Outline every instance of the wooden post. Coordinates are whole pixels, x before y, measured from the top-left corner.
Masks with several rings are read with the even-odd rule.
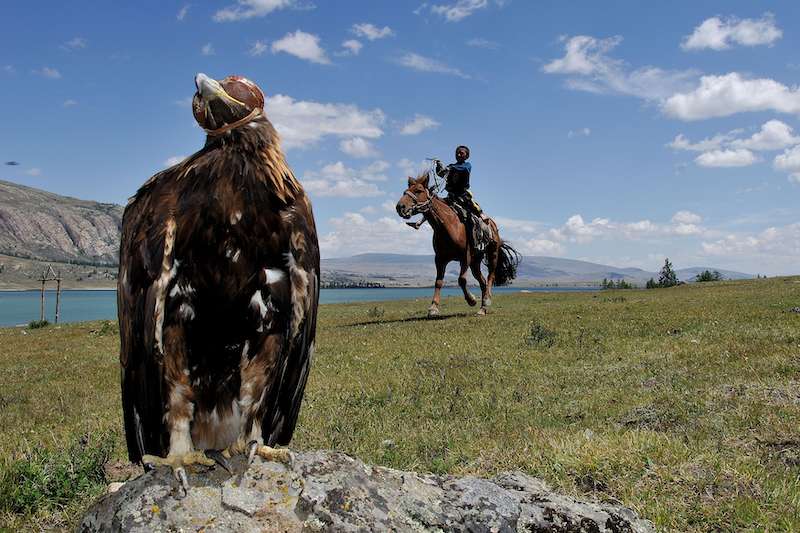
[[[40,321],[44,321],[45,311],[45,280],[43,275],[42,280],[41,294],[40,311]]]
[[[61,278],[60,271],[56,279],[57,283],[56,307],[55,318],[55,324],[59,324],[60,312],[60,306],[61,284]]]

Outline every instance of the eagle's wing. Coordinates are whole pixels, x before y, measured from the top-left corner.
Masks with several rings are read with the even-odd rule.
[[[143,454],[164,455],[169,445],[169,437],[163,419],[165,408],[162,373],[154,345],[154,296],[153,285],[161,270],[165,238],[164,201],[157,208],[153,190],[160,180],[171,179],[170,169],[153,177],[128,204],[123,215],[117,297],[121,347],[120,351],[122,398],[125,431],[129,458],[133,462],[139,462]]]
[[[279,379],[272,391],[274,395],[273,408],[267,412],[262,425],[262,436],[267,445],[288,444],[292,437],[296,425],[313,356],[319,295],[319,269],[320,261],[318,241],[312,211],[304,197],[292,211],[290,220],[293,225],[290,251],[287,257],[288,262],[291,297],[293,308],[293,318],[290,328],[290,340]]]

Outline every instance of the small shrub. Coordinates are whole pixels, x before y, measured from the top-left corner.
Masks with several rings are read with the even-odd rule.
[[[45,327],[49,325],[49,321],[45,320],[31,320],[28,325],[28,329],[37,329]]]
[[[530,330],[526,338],[526,344],[529,346],[543,346],[548,348],[553,346],[555,343],[557,338],[557,334],[555,331],[548,328],[537,321],[533,321],[530,326]]]
[[[4,463],[0,472],[0,511],[22,514],[31,514],[41,509],[50,510],[62,508],[77,498],[84,498],[88,494],[96,494],[105,487],[106,478],[103,466],[109,459],[113,451],[113,438],[108,434],[92,440],[85,436],[64,450],[53,450],[38,448],[26,453],[21,457]]]
[[[111,321],[106,320],[102,322],[99,329],[93,330],[92,329],[91,333],[97,336],[115,335],[119,332],[117,324]]]
[[[709,282],[720,281],[724,279],[722,275],[719,271],[715,270],[713,271],[705,270],[696,276],[695,279],[698,282]]]
[[[368,310],[367,315],[371,318],[379,318],[383,317],[385,313],[385,309],[381,307],[375,306]]]

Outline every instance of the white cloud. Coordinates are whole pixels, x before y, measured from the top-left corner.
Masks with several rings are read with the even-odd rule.
[[[312,196],[329,197],[346,197],[351,198],[380,196],[384,194],[373,182],[386,180],[385,176],[377,174],[389,166],[384,162],[377,162],[360,170],[356,170],[348,167],[339,161],[324,166],[318,171],[307,172],[302,179],[304,187]]]
[[[741,139],[733,141],[730,145],[737,147],[760,151],[769,151],[782,149],[800,143],[800,137],[794,136],[792,127],[778,120],[773,119],[763,124],[760,130],[747,139]]]
[[[249,55],[254,56],[259,56],[266,52],[268,48],[265,42],[260,40],[256,40],[251,46],[250,50],[248,52]]]
[[[201,50],[201,54],[205,56],[215,55],[215,51],[213,45],[209,42],[202,46]]]
[[[698,87],[686,92],[679,92],[667,98],[663,105],[663,110],[668,115],[683,120],[689,121],[728,116],[741,112],[770,111],[785,113],[800,113],[800,88],[791,88],[771,79],[746,79],[740,73],[734,72],[719,76],[702,76]]]
[[[394,34],[393,30],[387,26],[380,28],[370,23],[361,23],[359,24],[354,24],[351,29],[351,32],[360,37],[362,37],[372,41],[395,35]]]
[[[176,15],[176,19],[179,21],[183,21],[188,13],[188,12],[190,8],[190,4],[186,4],[180,9]]]
[[[360,41],[353,39],[342,42],[342,44],[344,51],[339,54],[341,55],[358,55],[363,47],[363,45]]]
[[[77,50],[87,48],[88,42],[85,38],[81,37],[76,37],[65,42],[61,45],[61,49],[69,51]]]
[[[672,142],[668,143],[668,146],[676,150],[704,152],[721,148],[725,144],[734,139],[734,134],[741,130],[737,130],[727,134],[718,134],[713,137],[704,139],[694,144],[682,134],[678,134]]]
[[[699,215],[690,211],[683,210],[675,213],[672,218],[672,222],[680,224],[698,224],[702,222],[702,217]]]
[[[585,244],[599,238],[612,239],[633,239],[675,237],[683,237],[695,235],[713,235],[711,231],[699,225],[702,219],[699,215],[686,211],[678,211],[668,223],[657,223],[646,219],[632,222],[618,222],[599,217],[587,222],[578,214],[571,216],[562,226],[550,229],[546,234],[552,240],[559,242],[572,242],[580,244]]]
[[[273,53],[284,52],[302,59],[319,64],[331,64],[324,49],[319,45],[320,37],[298,30],[293,33],[288,33],[282,38],[272,43],[271,50]]]
[[[346,154],[356,158],[362,158],[377,157],[378,152],[370,142],[361,137],[351,137],[353,138],[344,139],[339,143],[340,150]]]
[[[40,176],[42,173],[41,169],[36,167],[32,167],[34,168],[27,169],[25,172],[26,175],[34,177]]]
[[[398,59],[397,63],[403,66],[416,70],[426,72],[430,72],[457,76],[468,80],[470,77],[457,68],[452,67],[437,60],[414,53],[406,53]]]
[[[291,7],[295,4],[294,0],[237,0],[237,4],[229,6],[217,11],[213,16],[213,20],[217,22],[227,22],[236,21],[265,16],[273,11]]]
[[[542,229],[543,224],[540,222],[502,217],[492,217],[498,225],[502,233],[509,232],[532,233],[536,233]]]
[[[369,219],[360,213],[347,212],[342,216],[328,220],[332,231],[320,236],[320,246],[323,257],[340,257],[369,252],[416,254],[430,253],[431,231],[427,224],[416,231],[410,228],[397,215]],[[391,204],[391,211],[394,212],[394,203],[386,201]],[[431,263],[431,272],[436,271]]]
[[[723,149],[713,150],[700,154],[694,161],[699,165],[705,167],[720,167],[724,168],[749,166],[757,162],[757,158],[749,149]]]
[[[473,14],[476,11],[488,7],[488,0],[458,0],[451,4],[440,4],[431,6],[431,12],[443,16],[449,22],[457,22]]]
[[[72,99],[68,99],[64,101],[62,105],[64,107],[70,107],[75,106],[79,103],[76,100]]]
[[[429,169],[432,164],[426,160],[415,162],[407,158],[403,158],[396,163],[396,166],[402,171],[404,176],[409,177],[416,177]]]
[[[60,79],[62,76],[60,72],[57,69],[45,66],[40,69],[34,71],[34,73],[50,79]]]
[[[697,50],[704,49],[723,50],[728,49],[734,44],[739,44],[744,46],[771,45],[782,36],[782,31],[775,25],[774,16],[770,13],[766,13],[759,19],[739,19],[735,17],[729,17],[725,19],[714,17],[707,19],[694,29],[693,33],[685,39],[681,46],[685,50]]]
[[[568,138],[572,138],[578,136],[590,136],[591,134],[591,129],[587,127],[586,127],[575,130],[569,130],[567,136]]]
[[[499,43],[483,38],[473,38],[466,41],[465,44],[472,47],[481,48],[492,50],[495,50],[499,48]]]
[[[616,93],[630,95],[649,100],[660,100],[683,89],[687,89],[697,76],[694,70],[670,71],[650,66],[631,70],[623,61],[610,57],[608,53],[622,42],[622,37],[617,36],[605,39],[599,39],[589,36],[580,35],[562,39],[565,43],[565,55],[546,64],[542,69],[545,73],[568,75],[567,86],[572,89],[598,93]]]
[[[343,137],[360,137],[371,139],[379,138],[384,133],[381,127],[386,118],[381,109],[363,110],[351,104],[327,103],[295,100],[289,96],[278,94],[266,99],[265,112],[280,133],[285,148],[305,147],[314,144],[326,136]]]
[[[414,118],[404,124],[399,132],[403,135],[415,135],[421,133],[426,130],[436,128],[441,125],[436,120],[428,116],[420,114],[415,114]]]
[[[713,256],[759,256],[760,264],[771,264],[778,258],[782,257],[789,260],[793,271],[797,271],[797,262],[800,257],[800,222],[780,227],[770,227],[756,234],[730,234],[721,239],[715,241],[702,243],[702,249],[705,254]]]
[[[562,244],[548,239],[535,239],[521,240],[517,239],[513,243],[515,247],[521,254],[529,256],[560,256],[565,254],[566,250]]]
[[[791,181],[800,184],[800,145],[785,150],[782,154],[775,157],[773,164],[774,168],[785,171],[790,172],[789,180]]]
[[[163,164],[167,167],[171,167],[180,163],[187,157],[182,155],[178,155],[176,156],[172,156],[165,160]]]

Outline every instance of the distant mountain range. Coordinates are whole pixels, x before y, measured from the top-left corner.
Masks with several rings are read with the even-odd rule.
[[[53,262],[92,265],[112,266],[117,264],[123,206],[76,199],[0,180],[0,254],[31,260],[21,261],[0,258],[0,287],[27,286],[42,268],[42,262]],[[431,285],[435,276],[433,255],[413,255],[368,253],[345,258],[322,259],[322,281],[348,283],[367,281],[378,282],[388,286],[408,286]],[[570,284],[595,284],[604,279],[621,279],[641,284],[658,273],[635,268],[625,268],[555,257],[531,256],[523,258],[515,285]],[[84,269],[64,266],[62,270],[66,278],[74,278],[70,286],[77,286],[93,278],[93,283],[113,285],[114,269]],[[714,267],[693,267],[676,270],[680,279],[689,281],[702,271]],[[748,274],[718,269],[725,279],[740,279],[754,277]],[[451,281],[457,278],[457,265],[452,263],[445,277]],[[13,271],[13,279],[6,279]]]
[[[435,276],[434,255],[413,255],[368,253],[345,258],[335,258],[323,259],[321,269],[324,276],[330,278],[335,276],[338,281],[366,279],[382,282],[388,285],[410,285],[431,284]],[[658,279],[658,273],[636,268],[624,268],[570,259],[540,256],[525,256],[519,266],[515,285],[538,285],[552,283],[575,284],[595,284],[603,279],[622,280],[642,284],[652,277]],[[696,275],[705,270],[716,270],[712,267],[691,267],[676,270],[679,280],[692,281]],[[725,279],[742,279],[753,278],[751,274],[717,269]],[[446,280],[456,280],[458,273],[458,265],[452,262],[446,273]]]

